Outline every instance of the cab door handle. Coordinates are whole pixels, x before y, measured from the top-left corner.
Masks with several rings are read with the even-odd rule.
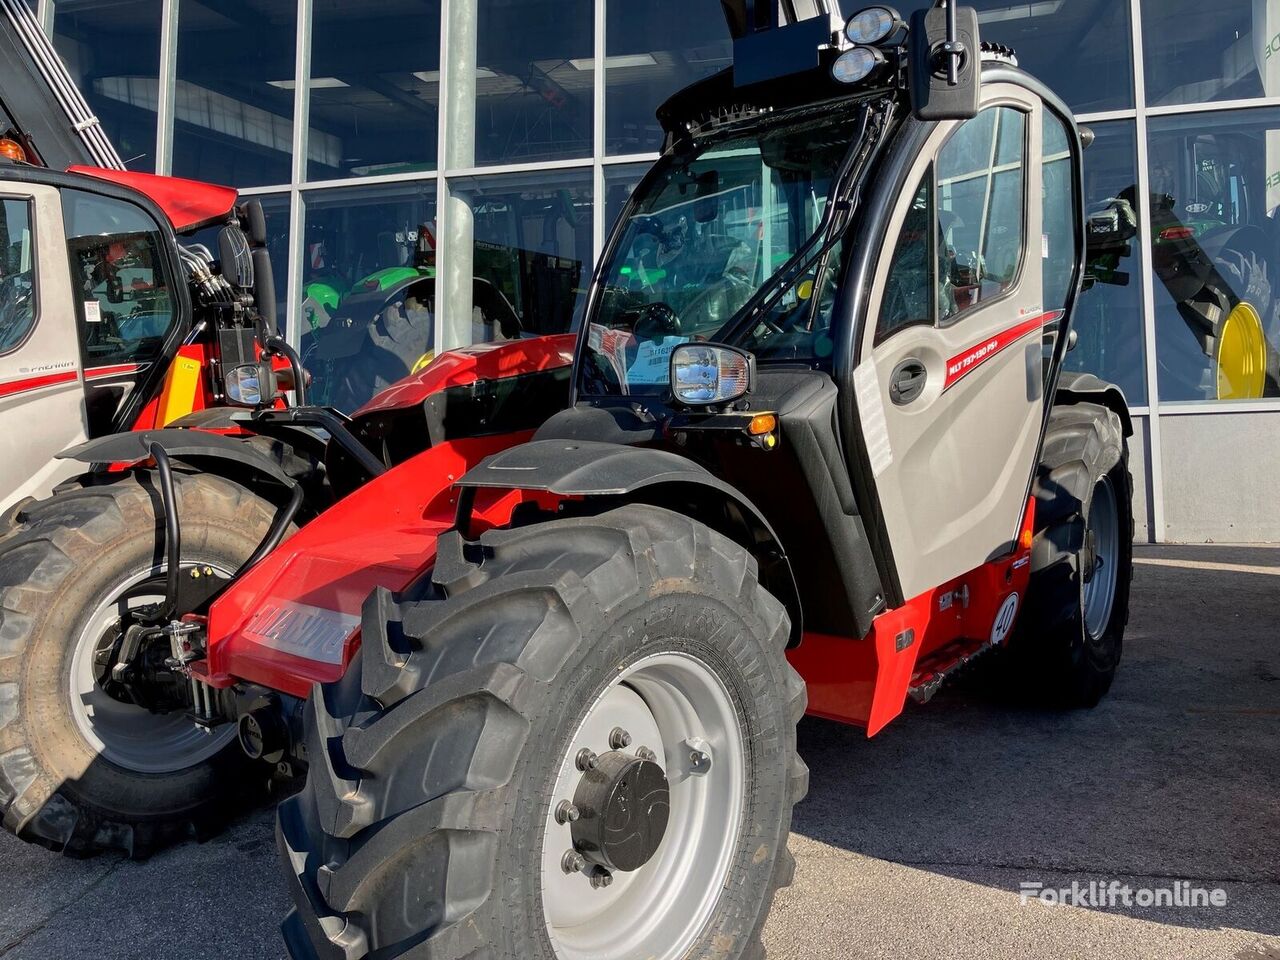
[[[922,361],[915,359],[908,359],[899,364],[891,374],[890,385],[890,399],[896,405],[906,405],[921,397],[927,382],[927,369]]]

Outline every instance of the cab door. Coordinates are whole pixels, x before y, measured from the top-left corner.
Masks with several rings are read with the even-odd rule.
[[[1061,322],[1062,309],[1045,308],[1043,262],[1057,254],[1043,228],[1042,102],[1027,90],[1007,83],[985,86],[982,111],[972,120],[939,124],[921,152],[891,220],[879,261],[854,375],[856,402],[882,515],[903,597],[912,598],[983,565],[1014,547],[1024,512],[1044,415],[1044,337]]]
[[[0,430],[0,510],[27,496],[46,496],[54,484],[80,468],[54,459],[57,453],[87,438],[87,425],[74,305],[67,262],[59,191],[55,187],[19,181],[0,181]]]

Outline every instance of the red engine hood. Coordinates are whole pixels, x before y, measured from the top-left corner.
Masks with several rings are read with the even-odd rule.
[[[423,370],[398,382],[377,395],[352,416],[358,418],[368,414],[402,409],[418,405],[430,395],[451,387],[463,386],[480,381],[502,379],[572,365],[577,337],[572,334],[558,335],[487,344],[480,344],[443,353]]]

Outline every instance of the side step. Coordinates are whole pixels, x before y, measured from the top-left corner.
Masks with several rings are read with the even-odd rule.
[[[934,652],[917,664],[909,685],[910,696],[919,703],[927,703],[937,692],[945,681],[953,677],[970,664],[973,660],[998,646],[989,641],[960,638]]]

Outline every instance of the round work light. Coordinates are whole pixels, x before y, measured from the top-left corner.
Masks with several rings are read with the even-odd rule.
[[[879,69],[885,62],[884,56],[875,48],[860,46],[844,52],[832,66],[831,72],[834,79],[843,84],[854,84],[863,81]]]
[[[896,39],[905,24],[895,9],[883,6],[876,6],[867,8],[853,15],[846,24],[845,35],[850,42],[860,45],[875,45]]]

